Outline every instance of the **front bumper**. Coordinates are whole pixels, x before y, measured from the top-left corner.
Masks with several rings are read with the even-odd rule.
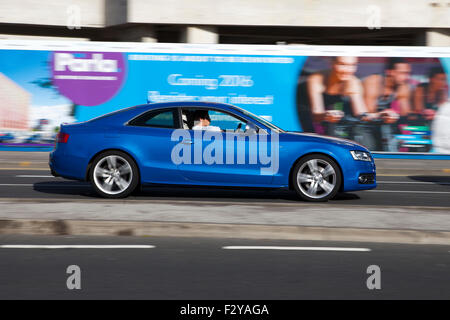
[[[376,166],[373,160],[371,162],[363,161],[358,161],[354,160],[343,173],[344,178],[343,189],[342,191],[353,191],[373,189],[377,187],[376,176]],[[362,181],[361,177],[368,177],[367,181]]]

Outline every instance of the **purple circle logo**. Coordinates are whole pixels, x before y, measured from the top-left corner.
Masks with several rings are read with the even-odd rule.
[[[112,98],[119,90],[125,78],[125,61],[122,53],[102,52],[54,52],[51,59],[53,84],[57,87],[59,92],[71,100],[76,104],[84,106],[93,106],[101,104]]]

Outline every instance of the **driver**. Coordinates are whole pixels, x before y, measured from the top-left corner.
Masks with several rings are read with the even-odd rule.
[[[217,131],[221,131],[220,127],[210,125],[211,121],[210,117],[207,110],[196,110],[194,113],[194,125],[192,129],[195,130],[200,130]]]

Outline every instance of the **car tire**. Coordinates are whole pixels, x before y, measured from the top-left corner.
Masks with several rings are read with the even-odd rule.
[[[89,175],[90,181],[96,193],[105,198],[123,198],[129,196],[137,187],[140,179],[139,172],[136,162],[127,154],[121,151],[111,150],[102,153],[95,157],[92,163]]]
[[[342,181],[342,175],[339,167],[335,161],[329,157],[321,154],[312,154],[304,157],[294,166],[292,177],[292,184],[296,192],[303,200],[317,202],[325,202],[334,197],[339,191]]]

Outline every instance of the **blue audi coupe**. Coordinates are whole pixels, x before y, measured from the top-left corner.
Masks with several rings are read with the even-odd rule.
[[[148,184],[212,186],[221,186],[243,188],[253,187],[272,188],[288,188],[296,191],[300,198],[309,201],[327,201],[340,192],[372,189],[376,187],[376,170],[374,161],[369,150],[353,141],[307,133],[285,131],[265,119],[233,105],[204,102],[171,102],[140,105],[113,112],[85,122],[61,125],[56,141],[55,148],[50,154],[49,165],[53,175],[90,182],[97,193],[105,198],[120,198],[128,196],[139,186]]]

